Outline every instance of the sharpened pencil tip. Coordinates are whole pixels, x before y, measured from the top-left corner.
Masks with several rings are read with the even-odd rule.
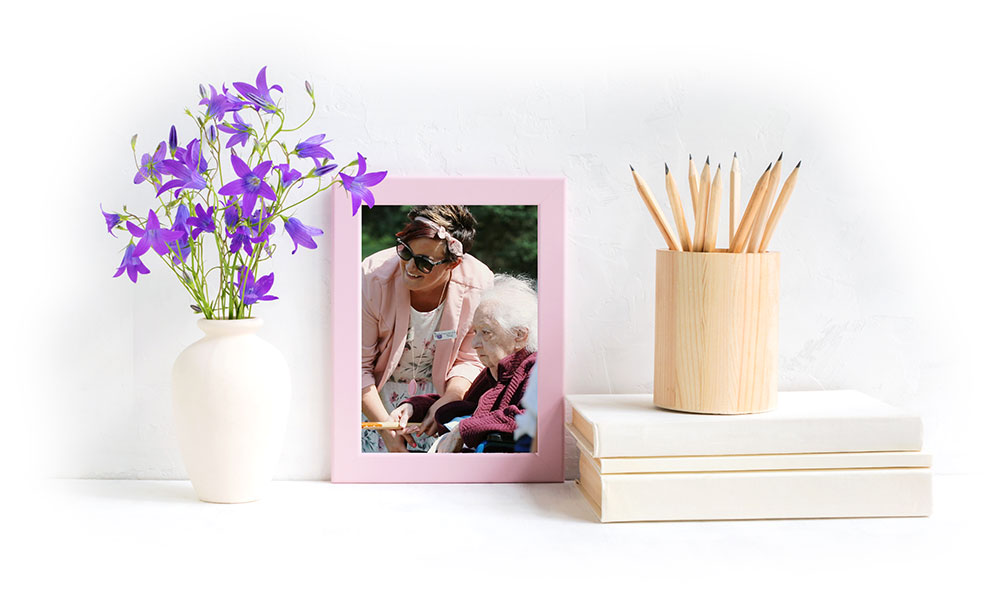
[[[781,161],[783,156],[783,150],[779,155],[778,161]]]
[[[666,162],[664,163],[665,169],[665,174],[669,174],[669,167],[667,163]]]
[[[709,156],[706,156],[706,165],[710,165],[710,163]]]
[[[767,171],[771,169],[772,168],[772,164],[770,162],[765,171]]]
[[[734,158],[737,158],[737,154],[738,153],[734,152]]]
[[[635,171],[633,166],[630,164],[629,163],[630,170],[634,172]]]
[[[800,160],[796,166],[796,169],[800,167],[802,163]]]
[[[693,155],[691,154],[689,154],[689,160],[693,160]]]

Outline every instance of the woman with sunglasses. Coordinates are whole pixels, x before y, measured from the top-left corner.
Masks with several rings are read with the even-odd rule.
[[[398,431],[362,430],[362,452],[405,452],[409,450],[427,450],[440,427],[434,421],[434,412],[443,405],[462,398],[483,367],[473,346],[471,323],[482,292],[493,285],[493,272],[469,253],[475,236],[476,220],[463,205],[415,206],[407,215],[409,222],[397,235],[397,246],[374,254],[362,261],[362,409],[365,420],[388,422],[392,411],[412,395],[435,393],[442,397],[413,435]]]

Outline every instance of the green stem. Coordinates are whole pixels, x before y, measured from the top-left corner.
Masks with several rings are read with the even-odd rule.
[[[330,188],[335,184],[340,183],[340,181],[335,179],[327,185],[321,188],[319,188],[313,193],[293,204],[287,207],[281,209],[282,212],[286,212],[299,205],[322,192]]]
[[[286,132],[290,132],[299,130],[303,127],[310,121],[314,114],[316,109],[316,103],[315,98],[312,98],[312,106],[311,111],[308,117],[297,127],[284,130]]]

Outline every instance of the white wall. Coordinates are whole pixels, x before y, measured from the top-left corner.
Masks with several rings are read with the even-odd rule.
[[[110,277],[119,262],[119,243],[105,234],[98,206],[148,208],[144,190],[133,185],[129,138],[138,131],[141,148],[152,148],[196,101],[198,84],[252,80],[261,65],[285,88],[292,113],[306,110],[302,80],[311,79],[321,104],[309,131],[327,133],[338,159],[362,150],[373,168],[401,175],[563,175],[569,180],[566,390],[571,393],[652,391],[653,252],[659,237],[630,185],[629,162],[656,183],[665,160],[682,172],[688,152],[726,164],[735,150],[744,164],[743,191],[778,152],[804,164],[796,195],[771,246],[782,252],[781,389],[857,388],[924,415],[927,446],[942,472],[974,473],[991,470],[995,455],[987,442],[1000,415],[995,386],[998,332],[995,309],[998,141],[995,16],[966,1],[898,11],[869,3],[837,2],[817,11],[801,3],[557,4],[516,2],[490,5],[457,2],[430,9],[427,3],[241,3],[237,6],[174,1],[167,8],[126,3],[101,12],[90,6],[20,8],[5,17],[3,79],[6,120],[0,132],[8,241],[3,289],[5,346],[2,435],[9,470],[84,477],[182,478],[170,417],[169,368],[176,354],[199,335],[181,289],[162,268],[136,285]],[[295,378],[293,411],[279,478],[326,479],[329,472],[329,269],[332,250],[328,236],[316,252],[281,250],[273,264],[280,301],[261,307],[266,337],[287,353]],[[325,224],[330,213],[317,202],[298,214],[307,223]]]

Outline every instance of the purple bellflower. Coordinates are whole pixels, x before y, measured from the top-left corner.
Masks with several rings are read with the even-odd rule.
[[[152,156],[147,153],[143,154],[139,169],[134,178],[134,184],[138,184],[148,179],[149,180],[159,181],[161,178],[161,165],[166,153],[166,143],[160,142]]]
[[[199,202],[195,207],[195,216],[187,218],[187,226],[190,227],[190,235],[195,241],[202,232],[215,232],[214,212],[215,210],[214,206],[209,206],[206,210]]]
[[[138,255],[134,253],[136,246],[131,242],[126,248],[122,261],[113,277],[118,277],[127,272],[129,278],[133,283],[137,283],[137,274],[149,274],[150,270],[145,266]]]
[[[276,200],[276,195],[265,179],[271,167],[271,161],[265,161],[251,170],[244,161],[234,154],[230,158],[238,179],[225,184],[218,192],[222,195],[243,195],[241,207],[243,217],[250,216],[259,195],[270,200]]]
[[[227,232],[227,235],[232,239],[229,248],[230,253],[237,253],[241,247],[248,256],[252,254],[252,233],[248,226],[241,225],[232,232]]]
[[[226,226],[228,229],[234,228],[240,219],[238,207],[234,198],[230,198],[229,203],[225,208],[224,214],[224,218]]]
[[[318,245],[312,238],[323,234],[323,230],[306,225],[296,218],[292,217],[284,221],[285,231],[289,234],[295,245],[292,254],[296,252],[299,245],[309,249],[316,249]]]
[[[201,105],[208,105],[205,115],[206,119],[217,120],[223,117],[225,113],[236,110],[242,107],[243,103],[241,101],[238,106],[235,106],[231,99],[224,93],[218,93],[214,86],[210,86],[211,91],[211,95],[204,98],[198,103]]]
[[[235,94],[231,93],[224,83],[223,86],[223,95],[230,101],[231,105],[230,111],[235,112],[251,105]]]
[[[264,242],[266,245],[269,241],[269,237],[276,232],[276,226],[272,223],[268,223],[267,227],[262,231],[260,230],[262,225],[261,210],[256,210],[249,221],[250,227],[252,231],[256,236],[254,242]],[[264,221],[268,220],[272,216],[265,208]]]
[[[268,239],[268,233],[258,236],[254,236],[254,233],[249,226],[241,225],[232,232],[227,231],[227,235],[232,239],[229,248],[230,253],[237,253],[241,247],[248,256],[252,255],[252,245],[261,242],[267,243]],[[273,226],[271,226],[271,232],[273,232]]]
[[[148,214],[145,230],[130,222],[126,222],[126,226],[130,233],[140,241],[135,245],[134,257],[142,256],[150,247],[161,256],[169,252],[167,245],[181,238],[184,233],[162,228],[160,226],[159,220],[155,212],[151,209]]]
[[[295,169],[290,167],[290,165],[286,163],[287,164],[280,164],[273,167],[272,169],[280,172],[281,176],[280,186],[284,188],[288,187],[296,181],[301,178],[301,172]]]
[[[201,150],[201,142],[196,138],[190,141],[186,148],[177,149],[176,158],[180,161],[187,163],[194,167],[196,163],[192,158],[189,163],[189,158],[194,157],[199,158],[196,165],[198,173],[206,173],[208,166],[207,161]]]
[[[122,220],[122,216],[117,213],[112,213],[104,212],[101,205],[101,211],[105,219],[108,231],[108,233],[117,238],[117,236],[112,232],[113,228],[119,224]]]
[[[171,259],[175,266],[185,262],[190,254],[191,228],[187,223],[190,217],[190,213],[185,203],[182,203],[178,205],[173,226],[171,231],[178,233],[182,236],[178,240],[169,244],[168,246],[172,253]]]
[[[330,151],[321,146],[331,141],[322,142],[326,134],[320,134],[311,137],[297,144],[293,152],[297,156],[303,158],[312,158],[317,168],[320,164],[319,159],[323,158],[333,161],[334,157]]]
[[[270,95],[270,89],[276,89],[280,92],[284,92],[278,84],[268,87],[266,79],[266,66],[259,71],[256,80],[256,86],[242,82],[234,82],[233,85],[237,91],[253,104],[256,110],[263,110],[268,113],[275,113],[277,110],[277,105]]]
[[[227,149],[239,144],[244,148],[249,138],[253,128],[243,120],[237,112],[233,114],[234,123],[231,125],[223,123],[219,125],[219,130],[226,133],[233,134],[227,143],[226,147]]]
[[[350,176],[346,174],[341,174],[341,178],[345,189],[350,193],[353,207],[353,214],[356,215],[363,201],[370,208],[374,207],[374,196],[369,188],[378,184],[386,177],[387,171],[366,173],[366,159],[358,152],[358,170],[356,176]]]
[[[183,189],[202,190],[208,185],[202,175],[207,169],[207,163],[200,150],[200,141],[193,139],[186,149],[178,149],[176,153],[177,159],[167,159],[162,162],[163,166],[162,171],[175,177],[164,184],[157,190],[157,196],[170,189],[177,188],[175,195],[176,198]]]
[[[239,271],[239,282],[233,283],[241,294],[241,298],[244,305],[251,305],[259,301],[269,301],[279,299],[275,296],[267,294],[273,285],[274,279],[274,274],[273,272],[255,281],[254,277],[247,267],[243,266]]]

